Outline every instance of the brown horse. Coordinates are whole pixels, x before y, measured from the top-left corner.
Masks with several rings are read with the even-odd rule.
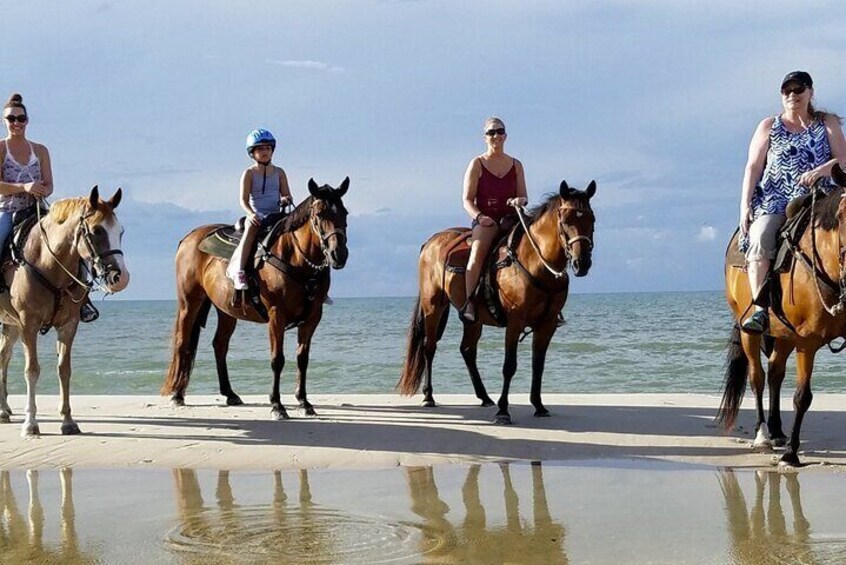
[[[787,447],[780,460],[780,465],[799,466],[798,450],[803,419],[812,402],[811,379],[816,351],[836,338],[846,336],[846,270],[843,263],[846,240],[846,203],[842,188],[826,195],[813,198],[811,219],[799,241],[792,268],[787,272],[771,276],[783,291],[781,300],[773,305],[784,313],[778,316],[771,312],[769,333],[773,343],[766,343],[765,352],[768,356],[769,416],[765,421],[763,395],[765,375],[761,360],[762,336],[742,332],[736,322],[732,331],[728,352],[725,388],[717,419],[727,428],[732,428],[736,420],[746,387],[747,375],[756,400],[756,436],[752,446],[759,451],[770,452],[773,445]],[[736,321],[749,313],[752,299],[746,271],[730,266],[726,263],[726,296]],[[797,385],[793,399],[795,418],[789,441],[782,431],[779,400],[787,359],[796,349]],[[846,175],[838,166],[834,166],[833,178],[840,187],[846,186]],[[736,240],[732,239],[730,246],[736,245]]]
[[[47,213],[34,224],[22,244],[16,244],[16,262],[7,264],[3,272],[6,289],[0,296],[0,422],[9,422],[11,413],[7,400],[7,374],[14,344],[20,338],[24,348],[27,398],[22,436],[38,436],[40,431],[36,416],[36,385],[41,372],[37,356],[37,336],[54,326],[57,335],[58,369],[61,394],[62,434],[80,434],[80,429],[72,418],[70,404],[71,350],[80,319],[80,308],[94,285],[80,277],[81,264],[108,293],[120,292],[129,284],[129,274],[120,247],[123,230],[114,213],[121,199],[120,188],[109,201],[101,201],[96,185],[87,197],[58,200]]]
[[[329,267],[340,269],[345,266],[348,255],[346,239],[347,215],[342,199],[349,186],[349,177],[336,189],[324,184],[321,188],[310,178],[308,186],[311,195],[283,220],[281,234],[266,250],[258,272],[261,303],[268,312],[273,382],[270,398],[272,419],[287,419],[288,415],[280,400],[279,383],[284,364],[283,339],[286,330],[296,326],[298,331],[296,399],[307,415],[316,414],[306,395],[306,376],[312,336],[322,316],[323,304],[330,287]],[[176,257],[176,271],[178,306],[172,341],[172,358],[160,393],[171,396],[173,404],[182,406],[194,361],[200,334],[212,304],[217,311],[218,324],[213,343],[221,395],[226,396],[228,405],[244,404],[230,386],[226,357],[229,343],[238,319],[261,323],[266,322],[252,305],[236,306],[233,301],[234,291],[232,281],[225,275],[226,261],[199,250],[200,241],[221,225],[206,225],[193,230],[180,242]]]
[[[571,263],[575,276],[585,276],[590,268],[595,218],[589,202],[597,188],[593,180],[584,192],[572,189],[562,180],[559,192],[549,197],[531,212],[527,233],[521,225],[516,226],[503,243],[496,247],[490,260],[488,276],[494,291],[487,295],[481,290],[475,297],[478,315],[475,322],[465,324],[460,349],[477,396],[485,407],[494,405],[482,382],[476,363],[477,347],[484,325],[505,326],[505,358],[503,368],[503,386],[495,421],[500,424],[511,424],[508,409],[508,394],[511,380],[517,369],[517,346],[522,332],[529,327],[534,333],[532,348],[532,378],[530,400],[535,409],[535,416],[549,416],[541,400],[541,384],[547,348],[558,325],[558,315],[567,301],[569,282],[566,270]],[[419,295],[414,307],[408,340],[406,360],[397,387],[403,395],[413,395],[418,391],[425,371],[424,406],[434,406],[431,370],[437,342],[445,330],[449,305],[462,305],[465,301],[463,274],[448,272],[442,256],[455,239],[457,232],[466,234],[467,228],[436,233],[422,247],[419,260]],[[489,297],[499,301],[501,314],[498,321],[487,306]]]

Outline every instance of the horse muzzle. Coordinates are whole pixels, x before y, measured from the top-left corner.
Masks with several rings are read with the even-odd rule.
[[[105,266],[102,276],[103,285],[109,293],[116,293],[125,289],[129,285],[130,275],[128,269],[117,264],[109,264]]]
[[[334,269],[339,270],[345,267],[348,257],[348,250],[346,246],[337,247],[330,250],[328,256],[330,266]]]
[[[582,277],[587,275],[592,265],[592,259],[590,253],[588,253],[576,258],[574,258],[572,263],[573,267],[573,272],[576,277]]]

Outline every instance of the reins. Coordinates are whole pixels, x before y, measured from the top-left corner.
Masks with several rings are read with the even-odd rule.
[[[560,271],[553,268],[543,256],[526,223],[524,217],[525,211],[523,207],[515,204],[514,207],[517,213],[518,218],[529,241],[543,266],[557,279],[564,277],[567,273],[567,264],[565,263],[564,269],[560,270]],[[569,259],[569,250],[567,250],[568,261]],[[568,246],[571,244],[568,240]]]
[[[816,232],[815,217],[816,199],[818,191],[817,186],[814,186],[812,190],[811,219],[810,218],[811,230],[812,252],[811,260],[812,264],[810,269],[813,275],[814,283],[820,302],[824,308],[832,317],[836,317],[843,313],[846,302],[846,284],[844,284],[842,258],[843,260],[843,249],[841,249],[838,258],[838,263],[840,274],[838,282],[839,292],[838,302],[831,306],[827,304],[820,287],[816,260],[817,262],[818,252],[816,242]]]

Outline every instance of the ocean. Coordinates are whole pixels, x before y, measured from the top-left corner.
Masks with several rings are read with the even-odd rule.
[[[549,349],[543,385],[545,393],[721,393],[726,344],[732,322],[722,291],[687,293],[572,294],[564,311],[567,324],[558,330]],[[314,337],[308,375],[308,393],[391,393],[399,375],[414,298],[399,298],[339,298],[324,308],[324,317]],[[72,394],[156,394],[160,388],[170,355],[170,339],[176,306],[176,301],[138,301],[96,300],[102,316],[94,323],[81,325],[73,349]],[[232,386],[240,394],[268,394],[271,384],[267,327],[244,322],[239,324],[231,343],[229,361]],[[433,382],[436,399],[438,393],[473,393],[459,350],[461,324],[453,310],[434,362]],[[218,390],[211,342],[217,320],[213,312],[202,334],[195,367],[187,394],[216,394]],[[495,400],[501,387],[503,329],[486,328],[480,343],[479,366],[488,391]],[[824,349],[818,354],[812,385],[816,392],[846,392],[846,355],[837,356]],[[59,392],[54,362],[55,333],[51,333],[39,339],[42,373],[37,392],[51,394]],[[285,344],[286,363],[282,378],[283,402],[290,402],[295,384],[296,331],[288,331]],[[518,370],[512,382],[512,392],[528,393],[531,375],[531,336],[519,346]],[[9,373],[9,393],[24,393],[22,350],[18,343]],[[795,367],[791,360],[783,393],[792,395]]]

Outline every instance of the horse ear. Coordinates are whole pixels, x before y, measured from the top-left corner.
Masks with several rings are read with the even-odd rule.
[[[108,202],[113,210],[118,206],[122,198],[122,188],[119,187],[115,193]]]
[[[349,187],[350,181],[349,177],[347,176],[341,184],[337,192],[337,196],[339,197],[343,197],[346,193]]]
[[[592,180],[588,186],[586,190],[586,194],[588,198],[589,199],[593,197],[596,191],[597,186],[595,180]]]
[[[92,210],[96,210],[98,206],[99,200],[99,190],[96,184],[91,190],[89,197],[89,203]]]
[[[308,189],[310,194],[315,197],[319,197],[319,193],[318,186],[314,180],[313,178],[310,178],[308,182]]]
[[[846,187],[846,171],[845,173],[838,162],[832,167],[832,178],[837,185],[841,187]]]
[[[561,197],[565,197],[570,194],[572,190],[567,183],[566,180],[562,180],[561,185],[560,183],[559,193]]]

